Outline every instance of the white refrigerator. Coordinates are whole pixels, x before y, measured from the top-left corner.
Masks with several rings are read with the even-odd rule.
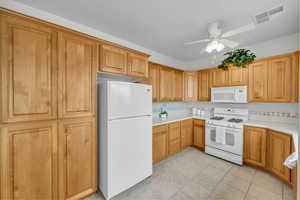
[[[99,188],[102,192],[105,198],[109,199],[124,191],[152,175],[152,86],[125,82],[111,81],[101,81],[98,85],[98,117],[99,145]]]

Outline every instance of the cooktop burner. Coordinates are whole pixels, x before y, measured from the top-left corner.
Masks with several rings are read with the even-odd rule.
[[[212,117],[209,119],[214,120],[223,120],[224,118],[225,117],[221,117],[215,116],[217,117]]]
[[[244,120],[236,118],[232,118],[227,121],[230,122],[239,123],[243,121]]]

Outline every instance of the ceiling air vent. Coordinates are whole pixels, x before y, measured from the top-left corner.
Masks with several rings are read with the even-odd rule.
[[[271,20],[279,16],[283,13],[284,9],[284,7],[285,6],[281,5],[279,6],[278,6],[267,11],[260,13],[255,16],[254,17],[256,23],[258,24],[266,22]]]

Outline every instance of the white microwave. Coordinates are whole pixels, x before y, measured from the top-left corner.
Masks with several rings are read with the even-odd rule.
[[[225,87],[211,88],[211,102],[226,103],[247,103],[247,86],[234,86],[232,87]]]

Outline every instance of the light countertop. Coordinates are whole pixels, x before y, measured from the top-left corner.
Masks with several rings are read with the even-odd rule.
[[[244,125],[259,127],[271,129],[272,130],[281,132],[292,135],[296,152],[298,151],[298,135],[299,133],[297,124],[292,124],[277,122],[257,121],[253,120],[249,120],[244,123]],[[177,115],[171,115],[166,119],[162,120],[157,117],[155,117],[154,116],[152,125],[154,126],[166,124],[178,121],[189,119],[197,119],[206,120],[210,118],[209,116],[204,116],[189,114],[179,114]]]

